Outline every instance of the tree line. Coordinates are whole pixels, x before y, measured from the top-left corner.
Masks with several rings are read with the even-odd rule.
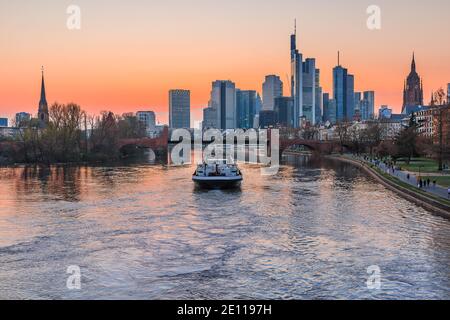
[[[0,150],[0,154],[11,162],[18,163],[41,163],[46,164],[57,163],[114,161],[121,158],[119,143],[120,139],[141,138],[146,136],[146,130],[144,124],[131,114],[117,115],[109,111],[103,111],[97,116],[88,115],[79,105],[73,103],[65,104],[54,103],[49,109],[49,119],[45,125],[41,126],[38,119],[33,119],[24,123],[20,123],[18,133],[12,142]]]

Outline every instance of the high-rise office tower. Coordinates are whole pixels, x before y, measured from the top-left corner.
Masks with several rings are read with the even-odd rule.
[[[336,102],[336,121],[343,121],[346,119],[347,111],[347,73],[347,69],[343,68],[339,65],[333,69],[333,95]]]
[[[237,128],[248,129],[254,127],[254,118],[257,112],[258,104],[258,96],[259,96],[257,92],[252,90],[241,90],[237,89],[236,92]]]
[[[347,107],[346,109],[347,113],[346,118],[350,121],[354,120],[353,119],[354,114],[355,110],[354,91],[354,85],[355,83],[354,76],[349,74],[347,77]]]
[[[316,62],[314,58],[303,60],[303,56],[297,48],[296,41],[296,27],[295,31],[291,38],[291,96],[294,100],[294,127],[299,127],[302,120],[314,125],[321,120],[322,99],[320,83],[320,71],[316,67]]]
[[[362,93],[360,92],[355,92],[354,95],[354,108],[355,114],[357,114],[361,115],[361,107]]]
[[[450,104],[450,83],[448,83],[447,86],[447,104]]]
[[[318,124],[322,122],[323,110],[323,91],[321,86],[320,85],[320,70],[316,69],[315,90],[315,118],[313,122],[314,124]]]
[[[353,117],[354,111],[354,76],[348,74],[348,70],[340,65],[340,61],[338,56],[338,64],[333,70],[333,88],[334,92],[333,94],[337,109],[336,112],[336,121],[351,121]]]
[[[294,124],[293,115],[294,101],[292,97],[279,97],[275,99],[275,106],[274,110],[276,115],[276,122],[280,127],[287,128],[292,128]]]
[[[300,124],[300,119],[303,115],[302,109],[303,103],[303,65],[303,57],[301,53],[297,50],[296,43],[296,25],[295,27],[295,32],[291,36],[291,95],[294,100],[294,127],[298,128]]]
[[[175,89],[177,90],[169,90],[169,124],[170,128],[190,128],[190,90]]]
[[[235,85],[232,81],[228,81],[216,80],[212,85],[210,107],[216,111],[217,129],[232,129],[236,128],[237,123],[236,96],[236,90]]]
[[[203,109],[203,120],[202,125],[203,129],[207,129],[218,128],[217,117],[217,110],[216,110],[209,106],[209,107]]]
[[[367,120],[374,119],[375,113],[374,115],[375,103],[375,92],[373,91],[365,91],[363,94],[363,98],[362,103],[364,107],[363,109],[362,118],[363,120]]]
[[[283,84],[279,76],[273,75],[269,75],[265,77],[265,81],[262,88],[263,94],[263,110],[268,111],[274,111],[274,104],[275,98],[283,96]]]
[[[326,122],[330,122],[331,124],[335,124],[336,122],[336,103],[334,99],[330,99],[330,97],[329,93],[324,93],[323,96],[323,121]]]
[[[303,102],[301,108],[301,116],[305,120],[311,124],[315,124],[315,109],[316,105],[315,101],[316,97],[316,76],[315,59],[306,59],[303,63],[303,68],[302,72],[303,80],[302,86],[303,96]]]

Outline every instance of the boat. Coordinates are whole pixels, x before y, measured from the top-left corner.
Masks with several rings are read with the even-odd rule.
[[[213,159],[215,160],[204,161],[203,164],[198,165],[196,170],[193,175],[192,179],[198,187],[212,189],[223,189],[236,188],[240,187],[243,177],[242,173],[236,164],[230,161],[225,160],[221,159]]]

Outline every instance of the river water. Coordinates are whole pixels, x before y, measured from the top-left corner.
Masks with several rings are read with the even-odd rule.
[[[0,299],[241,299],[450,299],[450,221],[434,216],[383,187],[352,166],[327,160],[316,160],[301,156],[287,156],[278,175],[272,177],[262,176],[258,167],[249,165],[242,166],[245,177],[241,190],[230,191],[212,190],[196,190],[191,182],[192,167],[169,168],[161,165],[139,164],[111,167],[0,168]],[[68,266],[79,266],[81,273],[81,290],[71,290],[67,288]],[[378,266],[381,289],[368,289],[369,266]]]

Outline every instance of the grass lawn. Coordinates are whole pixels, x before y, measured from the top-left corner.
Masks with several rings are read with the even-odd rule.
[[[431,173],[438,172],[438,164],[435,160],[424,158],[413,158],[409,164],[405,164],[407,163],[403,160],[405,159],[399,159],[401,160],[397,161],[397,166],[401,167],[402,169],[407,171],[414,172]]]
[[[430,178],[431,182],[432,181],[436,180],[438,185],[439,185],[445,188],[449,188],[450,186],[450,176],[434,176],[432,177],[427,177],[425,178]]]

